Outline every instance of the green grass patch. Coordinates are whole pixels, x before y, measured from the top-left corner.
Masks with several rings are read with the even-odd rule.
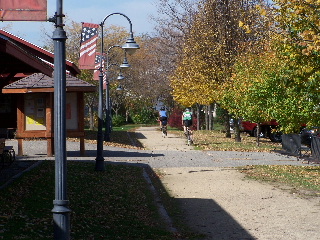
[[[240,168],[241,172],[245,173],[248,177],[257,180],[283,184],[290,186],[296,189],[300,194],[307,195],[320,196],[320,166],[293,166],[287,165],[283,166],[269,165],[252,165],[244,168]]]
[[[153,195],[142,175],[143,168],[124,165],[106,165],[106,171],[100,172],[94,171],[94,163],[74,162],[68,162],[68,197],[70,201],[71,217],[71,239],[175,239],[172,233],[168,231],[159,215],[153,199]],[[52,213],[54,194],[54,162],[45,161],[40,166],[25,174],[8,187],[1,190],[0,199],[0,222],[1,228],[0,239],[53,239]]]
[[[224,151],[235,151],[250,152],[248,151],[255,152],[270,152],[276,150],[280,150],[282,147],[280,143],[272,143],[269,139],[265,138],[261,138],[258,146],[257,143],[256,138],[249,136],[245,134],[241,134],[241,142],[236,142],[233,134],[231,138],[226,138],[224,133],[220,131],[216,130],[210,131],[204,130],[199,131],[194,131],[194,141],[195,149],[205,150]]]

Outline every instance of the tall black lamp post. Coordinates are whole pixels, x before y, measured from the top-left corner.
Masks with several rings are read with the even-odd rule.
[[[54,136],[55,158],[55,199],[53,202],[54,206],[52,210],[54,227],[54,240],[70,240],[70,215],[69,202],[67,198],[67,183],[66,159],[67,161],[66,152],[66,65],[65,42],[67,38],[66,33],[63,28],[63,21],[62,0],[57,0],[57,10],[54,18],[48,20],[55,23],[56,28],[53,34],[52,38],[54,42]]]
[[[99,85],[99,92],[98,113],[98,123],[97,144],[97,152],[95,168],[96,171],[104,171],[105,169],[103,154],[103,133],[102,129],[103,125],[103,64],[101,60],[100,62]],[[103,39],[104,36],[103,31],[105,21],[111,16],[114,15],[120,15],[125,17],[128,21],[130,25],[130,35],[126,42],[122,47],[124,49],[130,54],[134,53],[136,49],[139,49],[139,46],[135,41],[133,37],[132,25],[131,21],[125,14],[121,13],[111,13],[104,18],[100,25],[101,27],[101,50],[102,52],[104,48]]]

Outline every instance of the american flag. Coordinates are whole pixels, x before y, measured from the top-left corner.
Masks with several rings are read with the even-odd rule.
[[[99,80],[100,70],[100,63],[102,59],[103,63],[102,61],[102,67],[104,67],[104,59],[101,53],[97,52],[95,54],[95,63],[94,72],[93,79],[95,80]]]
[[[103,84],[105,90],[106,85],[107,73],[105,69],[104,68],[104,55],[100,54],[102,53],[96,52],[95,57],[95,68],[93,76],[94,81],[95,80],[99,80],[100,70],[100,63],[102,60],[103,77]]]
[[[79,68],[82,69],[95,69],[95,53],[97,45],[98,33],[99,24],[85,23],[82,24],[81,40],[80,49]]]

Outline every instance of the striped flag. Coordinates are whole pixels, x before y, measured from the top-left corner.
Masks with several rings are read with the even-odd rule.
[[[95,69],[95,54],[97,45],[98,33],[99,24],[85,23],[82,24],[81,41],[80,49],[79,68],[82,69]]]
[[[95,65],[94,69],[93,80],[99,80],[100,70],[100,64],[101,60],[103,61],[102,64],[103,69],[104,67],[104,58],[103,58],[101,53],[97,52],[95,54]]]
[[[100,63],[102,60],[103,77],[103,89],[107,89],[106,88],[107,72],[104,65],[105,63],[105,57],[104,59],[105,54],[102,55],[101,53],[97,52],[96,51],[95,58],[95,68],[93,76],[93,80],[99,80],[100,70]]]

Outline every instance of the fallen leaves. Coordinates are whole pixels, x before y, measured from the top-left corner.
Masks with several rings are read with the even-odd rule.
[[[294,187],[298,193],[302,193],[305,195],[319,196],[320,192],[320,184],[319,186],[320,178],[320,166],[305,166],[279,165],[252,165],[239,169],[249,177],[260,180],[271,182],[276,182]]]
[[[260,140],[260,146],[257,147],[256,138],[252,137],[242,134],[241,137],[242,138],[241,142],[235,142],[235,138],[226,138],[225,133],[217,131],[194,131],[194,141],[196,146],[201,149],[205,150],[226,151],[257,152],[268,152],[272,151],[276,149],[281,149],[281,144],[272,142],[268,139],[264,138]]]

